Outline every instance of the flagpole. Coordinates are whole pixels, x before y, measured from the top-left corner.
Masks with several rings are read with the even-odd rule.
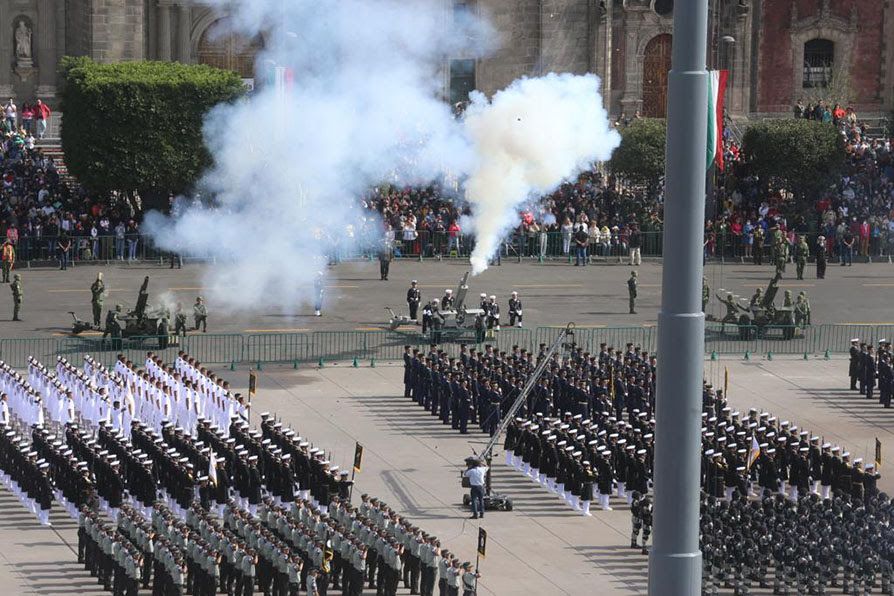
[[[668,113],[667,126],[665,228],[663,252],[662,301],[658,319],[658,353],[662,356],[661,371],[657,378],[657,418],[654,473],[654,544],[650,553],[649,596],[701,596],[702,556],[699,547],[702,383],[704,367],[704,314],[701,310],[708,112],[708,75],[706,67],[708,0],[691,0],[675,3],[672,68],[668,77]]]

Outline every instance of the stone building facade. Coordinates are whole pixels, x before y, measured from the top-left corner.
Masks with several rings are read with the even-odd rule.
[[[734,117],[789,112],[796,99],[830,94],[843,95],[861,113],[882,113],[894,110],[894,0],[710,0],[708,67],[730,69],[727,107]],[[472,87],[491,94],[521,76],[551,72],[596,73],[602,78],[604,99],[611,114],[664,115],[672,43],[673,0],[444,0],[445,24],[465,10],[488,17],[499,37],[499,48],[487,57],[449,56],[444,65],[444,99],[462,99]],[[254,79],[253,57],[264,41],[239,39],[218,33],[226,16],[192,0],[0,0],[0,97],[16,97],[21,103],[40,96],[52,106],[56,95],[58,60],[65,55],[87,55],[99,61],[154,59],[210,64],[238,71],[246,79]]]
[[[894,0],[709,0],[707,67],[731,71],[726,104],[731,115],[741,117],[790,112],[799,98],[843,97],[862,114],[879,114],[894,111]],[[455,0],[488,16],[501,36],[501,49],[476,64],[476,84],[485,93],[494,92],[519,76],[554,71],[595,72],[602,78],[604,97],[611,114],[665,115],[667,72],[671,63],[673,0]]]

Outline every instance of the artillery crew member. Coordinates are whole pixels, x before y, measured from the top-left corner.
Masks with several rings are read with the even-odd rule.
[[[522,327],[523,314],[522,307],[522,302],[517,291],[513,291],[508,302],[509,316],[509,323],[511,327]]]
[[[446,289],[443,297],[441,300],[441,310],[452,310],[454,307],[454,298],[452,294],[452,289]]]
[[[406,300],[409,308],[409,318],[418,324],[418,308],[421,301],[421,293],[417,286],[417,280],[411,280],[411,286],[407,292]]]
[[[175,326],[174,334],[180,336],[185,336],[187,331],[186,326],[187,319],[186,315],[183,311],[183,304],[178,302],[176,306],[176,309],[174,314]]]
[[[198,331],[201,326],[203,333],[207,331],[207,309],[202,296],[198,296],[193,307],[194,325],[194,330]]]
[[[102,272],[99,272],[90,289],[92,295],[91,302],[94,326],[99,327],[102,321],[102,312],[105,293],[105,289]]]
[[[635,270],[631,272],[631,275],[627,282],[629,301],[629,314],[637,314],[635,310],[635,303],[637,296],[637,273]]]

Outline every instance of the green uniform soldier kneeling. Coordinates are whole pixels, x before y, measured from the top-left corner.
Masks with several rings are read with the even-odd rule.
[[[19,315],[21,306],[23,301],[23,291],[21,279],[21,275],[17,273],[13,275],[13,283],[10,285],[13,298],[13,321],[20,321]]]
[[[630,278],[627,280],[629,299],[629,314],[637,314],[635,310],[635,301],[637,297],[637,272],[632,270]]]

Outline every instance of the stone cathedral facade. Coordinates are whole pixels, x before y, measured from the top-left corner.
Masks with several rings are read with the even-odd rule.
[[[824,87],[846,88],[848,100],[860,113],[882,114],[894,110],[894,0],[710,0],[707,55],[709,68],[730,69],[727,109],[734,118],[787,113],[800,97],[822,95]],[[641,113],[647,116],[664,116],[673,37],[672,26],[674,0],[444,0],[445,27],[465,11],[487,17],[499,36],[499,49],[484,58],[458,55],[445,57],[443,72],[445,101],[462,100],[472,88],[491,94],[521,76],[552,72],[597,73],[602,79],[605,104],[612,115]],[[58,60],[65,55],[87,55],[98,61],[165,60],[210,64],[235,70],[250,83],[258,76],[253,59],[265,39],[247,40],[219,34],[225,15],[201,4],[200,0],[0,0],[0,97],[28,101],[36,97],[55,104]]]

